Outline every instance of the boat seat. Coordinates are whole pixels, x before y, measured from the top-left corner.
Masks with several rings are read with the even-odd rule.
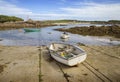
[[[77,55],[79,54],[75,52],[71,52],[72,54]]]

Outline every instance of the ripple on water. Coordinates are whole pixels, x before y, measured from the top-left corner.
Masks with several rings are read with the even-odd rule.
[[[20,33],[18,30],[14,30],[0,31],[0,37],[2,40],[1,42],[0,40],[0,44],[4,45],[8,45],[12,46],[12,45],[16,46],[14,45],[22,46],[29,45],[34,46],[43,45],[47,45],[54,42],[60,42],[69,43],[71,44],[80,42],[81,43],[89,45],[116,45],[120,44],[120,41],[114,40],[111,41],[109,38],[98,37],[88,36],[82,36],[82,35],[67,33],[71,36],[70,37],[69,39],[61,39],[60,37],[63,32],[61,32],[53,30],[54,29],[59,28],[63,28],[66,26],[53,26],[51,27],[41,28],[41,31],[39,32],[33,32],[25,33],[23,29],[22,30]],[[74,25],[69,25],[65,27],[68,28],[75,26],[89,26],[90,24],[78,24]]]

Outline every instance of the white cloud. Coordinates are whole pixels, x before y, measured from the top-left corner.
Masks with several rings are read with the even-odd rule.
[[[0,1],[0,12],[1,14],[14,15],[27,15],[32,13],[30,10],[22,8],[17,7],[17,6],[5,1],[1,0]]]
[[[103,4],[89,3],[83,3],[85,4],[81,6],[83,7],[80,6],[76,8],[72,7],[61,8],[61,10],[62,10],[67,13],[80,18],[91,18],[91,20],[95,19],[95,20],[99,19],[97,20],[110,19],[116,19],[120,20],[120,15],[119,17],[120,13],[120,4],[119,3],[115,4]]]
[[[11,15],[20,16],[18,17],[23,17],[25,19],[29,16],[31,18],[40,19],[38,18],[47,19],[53,19],[51,18],[55,19],[64,17],[68,16],[65,14],[57,14],[53,12],[52,14],[51,12],[46,14],[47,13],[43,14],[37,13],[33,13],[31,10],[23,8],[21,8],[13,4],[6,1],[0,0],[0,14]]]
[[[55,12],[53,9],[52,12],[44,13],[40,14],[42,13],[35,13],[28,9],[19,7],[9,2],[2,0],[0,0],[0,14],[11,15],[13,15],[21,17],[25,19],[26,19],[28,15],[31,18],[39,20],[40,18],[40,20],[43,19],[50,19],[48,20],[53,19],[73,19],[88,20],[104,20],[115,19],[120,20],[120,3],[112,4],[103,4],[89,3],[79,3],[75,5],[77,6],[73,7],[66,7],[58,9],[56,10],[58,10],[57,13],[55,9]],[[63,0],[61,1],[65,1],[67,0]],[[80,5],[82,4],[82,6]]]

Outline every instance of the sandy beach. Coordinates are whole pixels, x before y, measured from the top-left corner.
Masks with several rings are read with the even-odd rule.
[[[42,49],[39,48],[41,47],[33,46],[0,46],[0,82],[41,82],[119,82],[120,80],[119,75],[120,77],[120,46],[79,46],[82,48],[87,52],[87,59],[82,63],[77,66],[71,67],[69,67],[57,62],[53,59],[50,56],[46,47],[42,47]]]

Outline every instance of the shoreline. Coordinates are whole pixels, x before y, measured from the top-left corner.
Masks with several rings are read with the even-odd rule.
[[[92,26],[86,27],[87,26],[79,27],[73,27],[66,29],[62,28],[54,29],[55,30],[65,32],[69,32],[75,34],[83,35],[87,36],[85,35],[94,36],[108,36],[118,38],[120,38],[119,33],[120,35],[120,26],[116,25],[111,25],[113,26],[98,26],[100,27],[96,26]]]
[[[38,22],[10,22],[12,23],[9,22],[7,23],[0,23],[0,30],[7,30],[14,29],[27,28],[31,28],[29,27],[35,28],[35,27],[39,28],[51,26],[57,26],[57,25],[52,23]]]
[[[66,78],[71,82],[81,82],[79,81],[86,82],[92,82],[90,81],[99,82],[103,81],[107,82],[111,81],[112,82],[116,82],[120,80],[119,76],[120,72],[120,63],[119,65],[120,59],[120,47],[116,46],[80,46],[81,48],[85,50],[87,54],[87,58],[84,62],[80,64],[76,67],[69,67],[57,62],[53,59],[51,59],[51,58],[48,51],[45,47],[45,46],[40,49],[40,47],[34,46],[1,46],[0,44],[0,82],[39,82],[40,79],[45,82],[66,82]],[[69,76],[70,77],[65,77],[65,75]],[[114,69],[116,70],[111,70]]]

